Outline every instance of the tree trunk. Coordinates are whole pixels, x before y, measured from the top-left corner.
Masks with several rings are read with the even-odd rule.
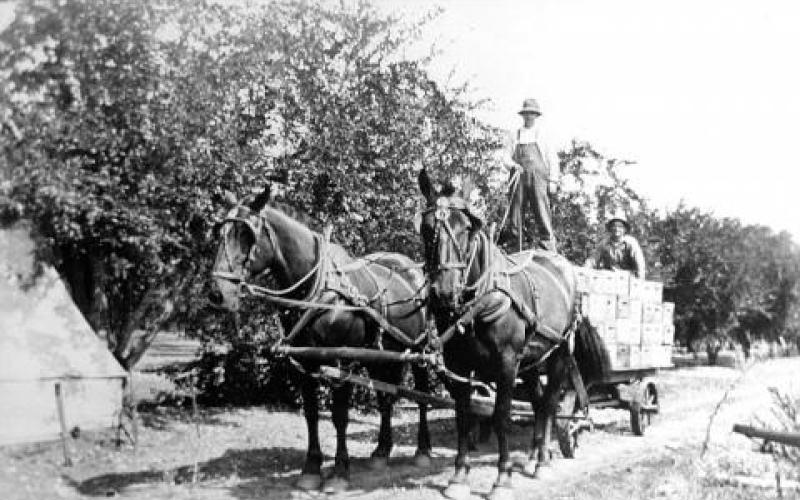
[[[191,280],[187,278],[181,278],[173,286],[152,288],[148,290],[135,310],[130,313],[122,329],[117,332],[110,332],[115,338],[115,345],[112,351],[117,360],[121,363],[126,370],[130,370],[143,356],[154,340],[164,324],[168,321],[174,312],[175,306]]]
[[[721,349],[721,344],[719,345],[707,345],[706,350],[708,358],[708,364],[712,366],[716,366],[718,359],[718,355]]]

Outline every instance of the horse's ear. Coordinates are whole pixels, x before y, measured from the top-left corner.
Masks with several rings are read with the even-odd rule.
[[[418,176],[418,184],[421,192],[427,201],[430,206],[435,203],[437,196],[436,190],[434,188],[426,169],[424,167],[420,172]]]
[[[473,181],[472,177],[466,176],[462,184],[462,192],[464,200],[471,200],[472,194],[476,187]]]
[[[261,193],[256,196],[250,204],[249,207],[252,211],[257,212],[261,211],[270,199],[271,193],[271,186],[267,185]]]

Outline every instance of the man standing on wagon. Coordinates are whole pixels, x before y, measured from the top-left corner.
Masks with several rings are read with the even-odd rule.
[[[637,240],[629,234],[630,226],[624,215],[616,214],[606,222],[606,229],[609,235],[608,239],[603,245],[599,247],[594,256],[589,258],[586,263],[586,267],[593,267],[598,269],[617,270],[627,270],[640,279],[645,279],[645,259],[641,248]]]
[[[538,244],[541,248],[552,251],[556,251],[556,243],[552,228],[550,203],[548,198],[551,184],[558,176],[558,161],[554,160],[541,140],[539,127],[535,126],[537,118],[542,114],[536,99],[524,99],[522,108],[519,112],[523,120],[523,125],[513,136],[505,162],[512,170],[510,218],[510,236],[519,241],[521,247],[523,224],[523,213],[527,210],[533,213],[534,233],[539,232]]]

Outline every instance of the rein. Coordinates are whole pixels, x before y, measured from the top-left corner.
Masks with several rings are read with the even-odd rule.
[[[322,238],[319,234],[314,234],[315,245],[317,249],[315,263],[309,271],[289,287],[282,289],[271,289],[259,286],[259,293],[266,297],[281,297],[293,293],[312,277],[316,275],[316,280],[303,300],[309,300],[318,293],[324,273],[320,272],[326,259],[329,242],[327,238]],[[261,213],[259,214],[259,222],[266,230],[271,245],[278,261],[278,265],[285,269],[289,269],[279,245],[277,243],[277,237],[273,228]],[[234,267],[229,256],[226,244],[225,249],[226,260],[231,271],[227,272],[213,272],[212,276],[217,277],[243,285],[247,285],[243,277],[232,271]],[[238,217],[228,217],[223,220],[222,224],[239,222],[244,224],[252,233],[257,240],[258,230],[249,219]],[[252,249],[242,265],[243,268],[247,268],[252,253]],[[255,278],[268,272],[268,267],[260,273]]]
[[[225,255],[230,272],[213,272],[212,276],[228,280],[239,285],[241,290],[249,294],[283,306],[304,309],[305,313],[287,336],[279,340],[278,345],[292,340],[312,318],[316,312],[323,310],[359,313],[365,314],[399,342],[408,347],[417,346],[427,338],[427,333],[422,333],[415,339],[410,338],[406,333],[389,323],[384,315],[389,306],[418,300],[426,288],[427,282],[415,291],[412,297],[388,303],[381,302],[382,312],[378,313],[370,304],[381,300],[387,289],[382,289],[377,278],[367,265],[375,262],[371,260],[360,260],[344,266],[337,266],[330,257],[330,231],[326,230],[324,236],[314,233],[314,238],[317,249],[315,263],[309,271],[290,286],[283,289],[272,289],[248,283],[241,275],[233,272],[234,266],[225,244]],[[328,288],[324,284],[331,273],[342,276],[348,272],[360,269],[364,269],[379,290],[370,298],[361,296],[353,286]],[[226,217],[221,224],[240,222],[244,224],[253,234],[257,242],[260,227],[265,229],[279,266],[288,270],[288,266],[278,243],[275,231],[263,214],[258,213],[258,227],[249,219],[241,217]],[[332,291],[357,305],[347,305],[321,301],[324,291]],[[297,290],[314,276],[313,284],[304,298],[296,299],[287,296]],[[248,269],[255,242],[242,265],[243,269]],[[256,276],[269,272],[269,266]]]
[[[488,322],[500,317],[512,306],[525,322],[534,328],[536,332],[557,345],[547,352],[542,361],[552,353],[565,339],[560,333],[538,322],[537,314],[519,296],[511,286],[510,277],[519,274],[524,275],[534,301],[534,308],[537,301],[536,289],[526,268],[534,258],[532,252],[523,260],[517,263],[507,257],[512,266],[507,269],[499,269],[492,260],[491,240],[484,231],[478,230],[475,236],[470,237],[469,244],[471,248],[468,261],[440,264],[434,269],[434,274],[447,270],[464,270],[461,280],[456,286],[457,293],[474,292],[475,297],[460,308],[460,317],[436,340],[437,348],[443,346],[457,332],[463,333],[466,326],[479,317]],[[428,210],[435,212],[437,243],[445,233],[452,243],[460,259],[465,253],[459,247],[453,230],[448,221],[448,212],[455,210],[467,212],[463,202],[452,204],[447,200],[439,199],[436,207]],[[473,267],[480,246],[484,248],[481,273],[471,284],[467,283],[469,270]],[[510,301],[498,306],[494,294],[496,292],[502,293]]]

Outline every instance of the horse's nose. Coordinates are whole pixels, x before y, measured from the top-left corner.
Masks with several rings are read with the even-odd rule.
[[[223,301],[223,297],[221,292],[218,290],[212,290],[208,295],[209,300],[212,304],[217,306],[221,305]]]

